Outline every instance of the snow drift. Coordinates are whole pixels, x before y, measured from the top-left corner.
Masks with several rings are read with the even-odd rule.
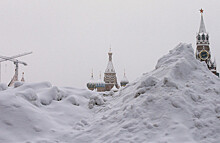
[[[131,142],[140,143],[144,142],[151,143],[220,143],[220,80],[208,70],[206,64],[195,59],[192,46],[187,44],[180,44],[166,55],[159,59],[155,69],[151,72],[144,74],[134,82],[123,88],[112,96],[102,97],[101,94],[82,89],[68,88],[61,88],[53,86],[49,82],[25,84],[15,88],[6,88],[2,83],[0,94],[0,142],[30,142],[45,143],[62,142],[85,143],[89,142],[96,143],[126,143]]]
[[[90,118],[87,109],[89,98],[92,94],[91,92],[83,89],[67,88],[57,88],[56,86],[52,86],[49,82],[43,82],[39,83],[26,83],[15,88],[10,88],[7,90],[1,91],[0,96],[0,143],[21,142],[52,142],[59,142],[59,136],[61,136],[67,132],[69,133],[72,129],[77,126],[76,124],[82,120],[85,124],[84,118]]]
[[[220,111],[220,80],[213,74],[209,71],[205,63],[202,63],[195,59],[192,46],[187,44],[180,44],[166,55],[159,59],[155,69],[152,72],[144,74],[134,82],[130,84],[125,88],[120,90],[113,98],[105,104],[105,107],[99,107],[98,117],[89,128],[77,134],[75,137],[76,142],[115,142],[122,143],[132,142],[163,143],[220,143]]]

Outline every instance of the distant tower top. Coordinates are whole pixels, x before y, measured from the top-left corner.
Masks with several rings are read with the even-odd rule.
[[[209,39],[209,35],[206,30],[204,21],[203,16],[204,10],[202,9],[200,9],[201,17],[200,25],[199,30],[199,32],[196,37],[197,40],[196,45],[197,45],[196,52],[196,58],[201,61],[205,61],[207,65],[207,66],[211,72],[212,72],[216,75],[219,76],[219,74],[216,69],[216,61],[212,62],[211,58],[211,54]]]
[[[92,68],[91,78],[93,79],[93,70]]]
[[[108,64],[106,69],[105,72],[106,73],[115,73],[115,72],[112,61],[112,55],[111,48],[110,46],[110,51],[108,52],[109,58]]]
[[[201,17],[200,25],[198,34],[197,35],[196,40],[197,38],[197,43],[196,43],[197,45],[196,58],[200,60],[201,61],[205,61],[207,64],[208,66],[209,61],[211,58],[211,54],[209,44],[209,35],[206,31],[205,25],[204,23],[203,14],[204,10],[202,9],[200,9]]]
[[[125,72],[125,68],[124,70],[124,76],[120,82],[120,83],[122,87],[126,86],[129,82],[127,78]]]
[[[106,70],[105,69],[104,77],[104,81],[106,85],[105,86],[106,91],[109,91],[113,88],[114,84],[117,88],[119,87],[117,83],[117,79],[115,70],[113,64],[112,59],[112,55],[111,48],[110,46],[110,51],[108,53],[109,59]]]
[[[200,11],[201,15],[202,14],[204,10],[201,8]]]
[[[110,46],[109,53],[111,53],[111,43]]]
[[[206,33],[206,30],[203,18],[203,14],[204,10],[202,9],[200,9],[201,16],[201,20],[200,24],[199,33]]]
[[[112,55],[111,48],[111,44],[110,47],[108,54],[109,56],[109,61],[112,61]]]
[[[24,71],[22,74],[21,82],[25,82],[24,75]]]

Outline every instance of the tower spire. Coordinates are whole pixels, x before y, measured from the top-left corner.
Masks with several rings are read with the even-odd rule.
[[[101,81],[101,72],[100,70],[99,77]]]
[[[112,54],[111,50],[111,46],[110,44],[110,49],[108,53],[109,57],[109,61],[112,61]]]
[[[211,57],[211,53],[209,45],[210,44],[209,41],[209,35],[206,31],[204,22],[203,18],[203,14],[204,10],[202,9],[200,9],[201,17],[200,25],[199,30],[199,34],[198,32],[196,39],[197,37],[197,44],[196,42],[197,47],[196,52],[196,58],[201,61],[205,61],[208,67],[208,69],[212,71],[215,75],[219,76],[219,74],[216,70],[216,61],[212,62]]]
[[[214,61],[213,64],[215,68],[216,66],[216,59],[214,57]]]
[[[93,67],[92,69],[91,78],[93,78]]]
[[[126,76],[125,69],[124,70],[124,75],[121,81],[120,82],[121,86],[124,87],[129,83],[129,82]]]
[[[202,9],[200,9],[201,17],[200,25],[199,32],[200,33],[206,33],[206,30],[203,18],[203,14],[204,10]]]
[[[110,46],[109,53],[111,53],[111,43]]]

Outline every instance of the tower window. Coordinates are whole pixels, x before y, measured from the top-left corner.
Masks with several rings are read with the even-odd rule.
[[[203,33],[202,38],[202,40],[205,40],[205,35]]]
[[[198,35],[198,40],[201,40],[200,35]]]

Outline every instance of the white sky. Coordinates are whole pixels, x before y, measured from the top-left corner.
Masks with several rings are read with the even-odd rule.
[[[123,75],[124,67],[126,70],[126,74],[129,80],[133,81],[143,73],[153,70],[159,58],[166,54],[180,42],[191,43],[195,49],[196,35],[198,31],[200,22],[200,16],[199,9],[203,7],[205,24],[206,28],[210,35],[210,39],[212,56],[216,58],[218,68],[220,68],[220,56],[217,55],[220,53],[220,42],[218,38],[220,33],[220,0],[36,0],[32,1],[28,0],[0,0],[0,44],[1,50],[0,55],[11,56],[25,52],[33,51],[33,54],[18,59],[28,63],[27,68],[21,65],[19,70],[21,79],[21,72],[25,71],[25,78],[28,82],[49,81],[54,85],[61,86],[65,86],[86,87],[86,83],[90,78],[92,67],[93,69],[95,78],[97,79],[101,70],[102,76],[107,65],[109,46],[112,45],[113,58],[113,62],[119,82]],[[8,83],[14,74],[14,66],[12,62],[4,62],[2,65],[2,81]]]

